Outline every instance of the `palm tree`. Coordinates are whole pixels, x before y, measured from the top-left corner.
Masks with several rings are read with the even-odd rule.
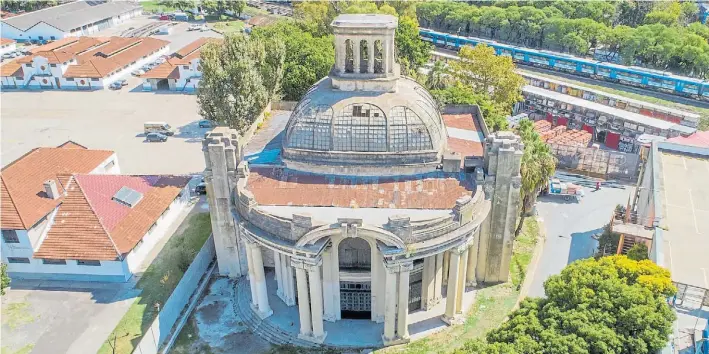
[[[426,79],[426,85],[429,90],[444,89],[450,85],[451,81],[446,64],[442,61],[436,61],[433,66],[430,70]]]
[[[540,190],[547,184],[549,179],[554,175],[557,160],[553,155],[548,145],[542,141],[535,130],[531,121],[525,119],[520,122],[518,130],[524,144],[524,153],[522,157],[521,168],[521,199],[520,218],[519,223],[515,231],[515,238],[521,232],[525,217],[533,205]]]

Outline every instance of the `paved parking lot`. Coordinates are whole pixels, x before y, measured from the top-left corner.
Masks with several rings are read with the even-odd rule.
[[[208,129],[198,128],[199,113],[195,95],[172,93],[131,92],[125,89],[121,91],[104,91],[86,92],[56,91],[2,92],[0,114],[3,118],[0,122],[1,154],[2,166],[6,165],[36,146],[56,146],[68,140],[73,140],[90,148],[112,150],[117,153],[122,172],[130,174],[184,174],[199,173],[205,168],[201,149],[201,139]],[[165,143],[146,143],[142,127],[145,121],[165,121],[179,131]]]

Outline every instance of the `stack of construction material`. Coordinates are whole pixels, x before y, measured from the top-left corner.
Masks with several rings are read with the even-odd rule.
[[[539,120],[534,122],[534,129],[537,133],[541,134],[542,133],[550,130],[551,128],[551,123],[545,120]]]
[[[592,135],[584,130],[569,130],[562,133],[563,134],[558,134],[546,140],[547,143],[554,144],[558,144],[571,146],[586,147],[588,146],[592,139]]]

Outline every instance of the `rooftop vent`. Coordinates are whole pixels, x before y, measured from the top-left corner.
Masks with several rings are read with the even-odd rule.
[[[143,194],[132,189],[124,186],[112,197],[112,201],[113,200],[121,204],[131,208],[138,204],[143,197]]]

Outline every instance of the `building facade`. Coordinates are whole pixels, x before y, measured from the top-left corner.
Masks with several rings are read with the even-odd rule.
[[[250,165],[244,158],[244,142],[235,130],[219,127],[206,136],[203,145],[206,163],[205,176],[220,273],[231,277],[248,276],[251,294],[251,309],[262,319],[274,314],[267,294],[274,293],[288,306],[299,306],[299,338],[321,344],[326,338],[323,321],[335,322],[347,317],[383,323],[382,343],[390,345],[409,341],[408,318],[409,311],[428,311],[436,304],[445,300],[444,322],[452,325],[463,321],[462,298],[467,288],[478,283],[507,282],[512,248],[512,235],[519,203],[520,165],[523,147],[518,136],[502,132],[485,138],[483,155],[471,166],[449,148],[450,134],[429,92],[412,80],[400,76],[395,60],[394,35],[397,25],[396,17],[383,15],[341,15],[334,20],[336,62],[330,75],[314,85],[298,104],[284,130],[280,161],[275,165]],[[275,277],[275,288],[267,286],[266,277]]]
[[[137,271],[152,249],[160,240],[169,235],[168,230],[188,204],[190,199],[189,176],[133,176],[121,175],[116,155],[112,151],[92,150],[71,142],[55,148],[37,148],[5,167],[2,172],[2,213],[0,218],[2,262],[8,265],[8,275],[14,279],[40,279],[123,282],[127,280]],[[123,198],[130,193],[131,198]]]

